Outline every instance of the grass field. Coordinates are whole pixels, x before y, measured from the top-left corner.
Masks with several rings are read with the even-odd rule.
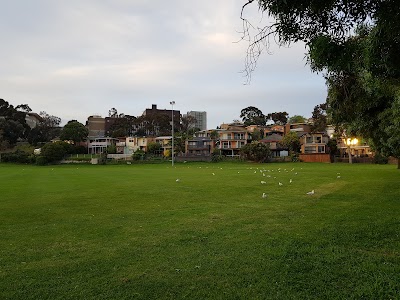
[[[44,167],[0,164],[0,299],[400,299],[400,169],[387,165],[309,164],[186,163],[172,167],[168,165],[58,166]],[[310,190],[315,190],[315,195],[306,195]]]

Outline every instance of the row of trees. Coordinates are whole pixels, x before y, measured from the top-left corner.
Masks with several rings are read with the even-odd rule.
[[[240,117],[245,125],[259,125],[264,126],[271,121],[275,124],[280,125],[284,125],[288,123],[292,124],[295,123],[302,123],[306,121],[306,118],[300,115],[295,115],[289,118],[288,112],[278,112],[270,113],[266,115],[258,108],[253,106],[249,106],[241,110]],[[314,107],[312,114],[312,116],[314,123],[312,127],[313,132],[325,131],[328,120],[327,111],[328,106],[325,102],[324,104],[320,104]]]
[[[119,114],[116,108],[111,108],[109,111],[109,116],[113,121],[107,134],[112,137],[131,136],[157,136],[170,135],[172,130],[171,116],[164,114],[150,114],[142,115],[137,117],[120,113]],[[179,119],[174,119],[174,132],[181,133],[192,134],[199,129],[194,127],[196,119],[192,116],[183,116]]]
[[[61,122],[60,118],[49,114],[44,111],[39,112],[39,122],[34,128],[30,128],[26,121],[26,115],[32,111],[27,104],[18,105],[15,107],[3,99],[0,99],[0,150],[4,150],[13,146],[20,140],[28,141],[32,145],[44,144],[59,136],[61,140],[70,140],[77,144],[78,143],[86,138],[88,134],[86,127],[82,124],[75,120],[71,120],[62,128],[59,126]]]

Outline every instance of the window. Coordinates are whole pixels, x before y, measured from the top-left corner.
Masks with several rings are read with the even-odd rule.
[[[317,143],[321,143],[322,139],[322,137],[320,136],[316,136],[315,139],[316,144]]]
[[[325,146],[318,146],[318,153],[325,153]]]
[[[230,148],[230,143],[228,142],[223,142],[222,144],[222,148],[226,148],[224,149],[229,148]]]
[[[234,139],[244,139],[245,138],[245,134],[243,133],[235,133],[234,135]]]

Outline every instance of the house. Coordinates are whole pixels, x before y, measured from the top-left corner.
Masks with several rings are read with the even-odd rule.
[[[39,125],[43,120],[43,119],[39,114],[35,113],[32,113],[30,112],[26,114],[25,119],[27,125],[32,129]]]
[[[108,137],[100,137],[98,138],[88,138],[88,143],[87,141],[88,149],[88,153],[91,154],[102,154],[106,152],[107,148],[111,146],[115,146],[119,141],[119,139]]]
[[[105,136],[105,119],[98,115],[92,115],[94,116],[89,116],[86,122],[86,126],[88,130],[88,137],[90,138],[103,137]]]
[[[193,137],[192,139],[188,139],[185,143],[185,156],[211,156],[212,153],[214,149],[214,141],[207,137]]]
[[[259,141],[262,143],[268,145],[271,151],[272,157],[283,157],[288,156],[288,148],[283,146],[281,142],[282,142],[283,137],[281,134],[273,133],[275,134],[268,135]]]
[[[301,152],[302,154],[319,153],[328,153],[327,145],[329,140],[328,134],[319,132],[320,133],[304,133],[300,135]]]
[[[220,149],[222,155],[231,156],[231,157],[238,156],[240,150],[243,146],[247,144],[251,137],[249,133],[246,129],[244,125],[233,124],[228,126],[223,126],[223,129],[218,131],[219,136],[219,140],[216,145],[218,149]]]
[[[324,132],[319,132],[315,133],[305,132],[307,133],[298,132],[300,140],[301,148],[300,160],[306,162],[331,162],[331,158],[329,152],[328,146],[327,146],[329,139],[328,135]]]
[[[161,136],[155,138],[155,142],[160,144],[161,145],[161,149],[164,156],[169,156],[169,153],[171,153],[172,145],[172,136]]]

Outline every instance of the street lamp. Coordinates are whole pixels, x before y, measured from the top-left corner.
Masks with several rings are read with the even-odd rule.
[[[174,166],[174,113],[173,106],[175,105],[175,101],[171,101],[170,103],[172,107],[172,166]]]
[[[349,163],[352,164],[352,163],[351,146],[355,146],[358,142],[358,139],[356,138],[346,138],[348,139],[344,139],[344,144],[347,146],[349,158]]]

